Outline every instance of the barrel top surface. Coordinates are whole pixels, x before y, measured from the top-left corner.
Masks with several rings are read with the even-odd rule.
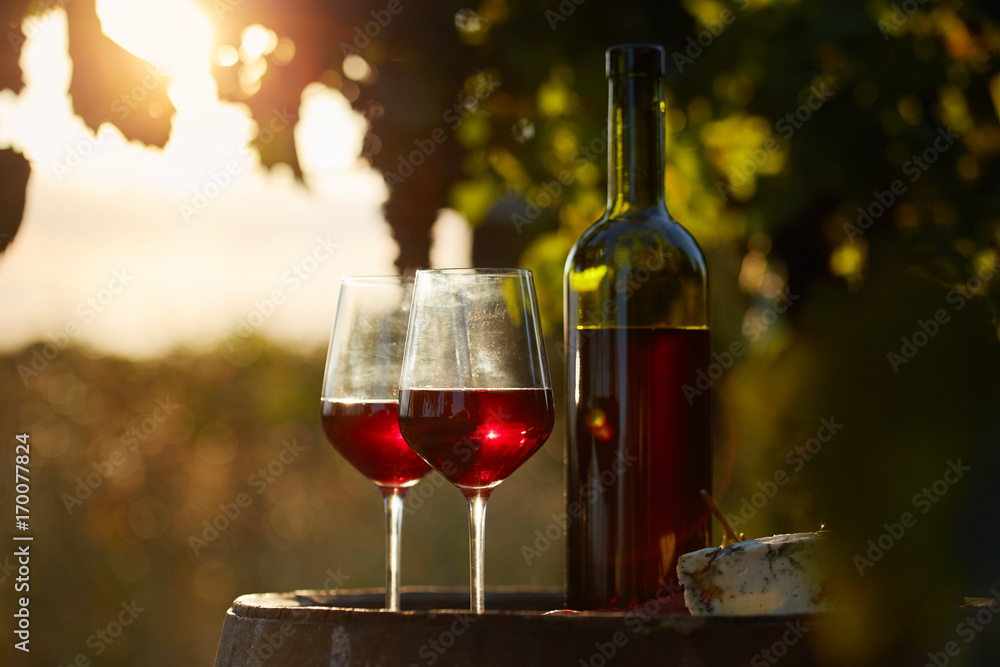
[[[279,667],[311,667],[318,664],[340,667],[387,667],[440,664],[487,667],[511,665],[596,664],[613,654],[623,664],[657,664],[666,667],[709,667],[747,664],[762,650],[780,643],[787,651],[782,667],[816,667],[807,633],[811,627],[823,625],[830,615],[798,616],[691,616],[684,613],[648,613],[658,606],[653,602],[648,609],[574,612],[563,609],[563,592],[558,588],[488,589],[486,595],[487,612],[477,615],[469,611],[469,593],[467,588],[403,588],[401,598],[402,612],[383,611],[385,597],[383,589],[312,590],[242,595],[227,612],[215,667],[243,667],[249,664]]]
[[[314,623],[340,622],[386,624],[410,621],[421,622],[438,617],[450,619],[456,615],[470,614],[468,589],[447,587],[423,589],[402,589],[402,612],[388,612],[383,609],[384,595],[382,589],[324,590],[303,590],[242,595],[235,600],[229,612],[239,617]],[[709,625],[782,627],[791,619],[809,618],[811,624],[824,618],[827,614],[802,615],[694,616],[678,613],[645,613],[641,608],[634,610],[578,612],[562,609],[563,595],[559,588],[508,589],[492,588],[487,592],[487,609],[485,613],[493,622],[512,621],[553,624],[614,624],[640,615],[646,624],[662,629],[691,630]]]

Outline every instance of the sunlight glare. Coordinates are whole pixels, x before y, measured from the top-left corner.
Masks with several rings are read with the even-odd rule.
[[[244,29],[241,38],[240,54],[243,61],[247,63],[253,62],[267,55],[273,51],[278,42],[276,34],[272,31],[259,24],[253,24]]]
[[[203,73],[209,61],[212,39],[210,23],[202,12],[188,0],[97,0],[97,11],[104,33],[124,48],[170,73],[175,79]]]
[[[13,145],[32,161],[24,223],[0,264],[0,310],[16,314],[0,330],[0,354],[77,331],[75,341],[97,352],[143,358],[179,349],[210,349],[234,331],[262,301],[279,293],[283,304],[259,331],[286,345],[323,345],[329,334],[329,314],[336,298],[327,287],[341,275],[366,272],[391,273],[398,248],[380,211],[387,192],[383,178],[359,158],[366,123],[341,94],[318,83],[308,87],[297,110],[295,99],[280,105],[266,121],[270,132],[293,132],[308,191],[286,166],[262,168],[258,152],[248,144],[257,126],[247,105],[220,101],[210,67],[214,52],[206,19],[185,0],[97,0],[104,30],[116,43],[173,75],[167,91],[176,108],[167,145],[160,150],[127,139],[117,127],[106,122],[95,132],[75,113],[68,92],[72,67],[67,54],[67,20],[61,8],[32,18],[20,59],[25,87],[19,94],[0,90],[0,143]],[[116,272],[129,277],[128,288],[91,321],[81,313],[79,304],[103,292]],[[286,64],[295,54],[295,44],[266,30],[267,64]],[[445,246],[437,232],[435,253]],[[468,264],[449,257],[447,266]]]
[[[349,102],[338,92],[320,83],[311,83],[305,89],[302,96],[301,119],[295,129],[300,162],[308,171],[317,176],[340,172],[357,161],[365,129],[365,120],[351,109]]]
[[[234,66],[239,60],[239,53],[232,45],[221,45],[216,52],[216,59],[219,65],[226,67]]]
[[[355,81],[365,81],[371,76],[372,72],[371,68],[367,62],[359,55],[355,54],[349,54],[344,59],[342,66],[345,76]]]
[[[240,84],[244,91],[250,94],[259,90],[261,80],[267,69],[267,61],[263,59],[256,59],[245,64],[240,68],[238,76]]]
[[[279,39],[276,45],[272,56],[276,63],[280,65],[285,65],[292,61],[295,54],[295,44],[290,38],[284,37]]]
[[[50,158],[63,149],[65,137],[55,129],[69,112],[69,105],[66,93],[70,79],[70,63],[63,47],[60,52],[60,45],[64,44],[67,27],[65,11],[56,10],[37,16],[26,18],[22,28],[29,37],[21,50],[20,62],[25,89],[20,95],[14,95],[9,89],[0,94],[0,114],[3,118],[0,128],[0,147],[11,146],[27,154],[29,144],[36,137],[43,146],[39,152]],[[22,100],[30,100],[36,104],[34,109],[26,110]]]

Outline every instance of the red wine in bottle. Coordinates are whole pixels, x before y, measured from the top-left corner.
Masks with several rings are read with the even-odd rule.
[[[704,257],[694,238],[667,212],[664,189],[664,108],[662,92],[664,50],[653,45],[622,45],[607,50],[609,89],[609,196],[606,214],[582,235],[568,256],[565,277],[565,316],[567,360],[567,437],[566,460],[567,541],[567,607],[578,609],[623,608],[675,593],[677,556],[709,545],[711,516],[698,491],[711,488],[710,408],[708,396],[684,392],[684,385],[693,386],[699,369],[708,368],[707,273]]]
[[[398,403],[394,401],[333,401],[325,400],[322,404],[322,425],[327,438],[336,450],[361,473],[380,487],[409,487],[421,479],[431,469],[407,444],[401,436],[398,423]]]
[[[554,420],[554,403],[551,389],[520,388],[516,389],[456,389],[452,390],[408,389],[400,391],[400,429],[405,439],[418,454],[452,483],[461,488],[490,488],[499,484],[544,444],[552,429]]]

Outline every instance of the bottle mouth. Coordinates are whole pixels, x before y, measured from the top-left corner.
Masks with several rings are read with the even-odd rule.
[[[636,76],[640,75],[662,77],[666,70],[666,56],[665,51],[661,46],[654,44],[623,44],[610,47],[606,52],[606,76],[609,78],[621,76]]]

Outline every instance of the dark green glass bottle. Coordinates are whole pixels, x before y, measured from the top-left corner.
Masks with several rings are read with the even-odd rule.
[[[698,492],[711,486],[710,412],[708,395],[686,397],[682,386],[693,384],[697,370],[708,368],[707,273],[704,257],[693,237],[669,215],[665,204],[664,157],[663,49],[653,45],[620,45],[607,50],[607,75],[609,79],[609,194],[606,214],[581,236],[569,254],[565,271],[565,328],[567,355],[567,606],[576,609],[622,608],[676,592],[676,561],[679,554],[709,546],[710,514]]]

